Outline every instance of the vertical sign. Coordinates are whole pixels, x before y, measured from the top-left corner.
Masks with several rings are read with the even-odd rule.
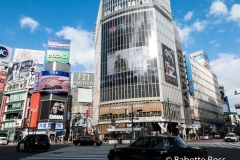
[[[31,128],[36,128],[37,126],[38,117],[39,109],[40,98],[40,94],[39,92],[37,93],[33,93],[32,96],[30,108],[30,115],[31,115],[30,117],[29,124]]]
[[[88,106],[87,114],[87,118],[90,118],[91,116],[91,106]]]
[[[2,123],[5,109],[7,98],[7,96],[4,96],[2,103],[1,111],[0,116],[0,123]]]
[[[27,85],[26,87],[29,88],[33,88],[34,87],[35,75],[35,67],[31,67],[30,69],[30,73],[28,78]]]
[[[186,53],[185,56],[186,66],[187,76],[188,78],[189,92],[192,93],[194,92],[194,87],[192,73],[190,59],[190,57],[188,53]]]

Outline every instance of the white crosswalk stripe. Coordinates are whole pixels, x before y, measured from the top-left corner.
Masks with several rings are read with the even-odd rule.
[[[210,147],[226,148],[240,148],[240,143],[230,142],[189,142],[191,143],[187,143],[191,146],[202,146],[207,148]]]

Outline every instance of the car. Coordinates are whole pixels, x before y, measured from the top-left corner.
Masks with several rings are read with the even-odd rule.
[[[207,158],[208,156],[208,152],[206,148],[202,147],[192,147],[187,144],[183,139],[177,136],[144,136],[139,138],[127,147],[118,148],[115,144],[114,149],[110,149],[109,153],[108,154],[108,159],[111,160],[137,160],[142,159],[140,160],[162,159],[172,159],[176,158],[176,157],[180,159],[183,158],[193,158],[197,157],[202,158]]]
[[[201,139],[204,140],[212,140],[214,138],[209,134],[203,134]]]
[[[0,144],[4,145],[5,143],[5,145],[9,143],[8,142],[6,137],[0,137]]]
[[[78,146],[82,146],[89,145],[98,146],[102,145],[102,141],[96,140],[95,140],[91,137],[79,137],[78,139],[73,141],[73,144]]]
[[[215,139],[219,139],[224,138],[224,134],[222,133],[215,133],[213,137]]]
[[[42,134],[30,134],[32,135],[27,135],[23,140],[19,141],[16,147],[16,150],[17,152],[22,151],[26,151],[33,152],[35,150],[43,150],[44,152],[48,151],[49,147],[50,149],[50,144],[49,140],[48,135]]]
[[[231,142],[231,141],[235,142],[239,141],[239,137],[234,133],[228,133],[225,138],[224,137],[225,142]]]

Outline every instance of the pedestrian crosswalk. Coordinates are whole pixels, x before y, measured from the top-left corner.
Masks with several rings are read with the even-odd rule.
[[[202,146],[207,148],[210,147],[225,148],[240,148],[240,143],[238,142],[226,142],[223,141],[219,142],[189,142],[188,144],[191,146]]]

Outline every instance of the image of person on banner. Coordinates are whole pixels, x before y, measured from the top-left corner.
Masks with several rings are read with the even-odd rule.
[[[174,67],[175,65],[174,60],[174,56],[173,58],[172,52],[166,49],[164,51],[165,60],[165,64],[166,74],[171,77],[176,78],[175,73],[176,75],[175,71],[175,67]]]
[[[19,70],[20,72],[21,63],[15,63],[14,65],[13,63],[12,70],[12,78],[13,76],[12,80],[16,80],[20,78],[20,74]]]
[[[55,115],[63,115],[64,111],[64,104],[61,102],[53,102],[52,108],[51,109],[50,114]]]
[[[120,54],[118,54],[117,57],[117,59],[114,63],[114,71],[116,72],[120,72],[125,71],[127,66],[126,65],[125,59],[122,59]]]

